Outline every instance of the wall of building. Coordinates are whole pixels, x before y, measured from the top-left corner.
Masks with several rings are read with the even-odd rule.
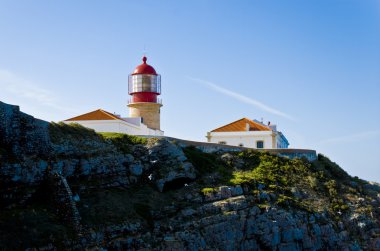
[[[150,129],[144,124],[140,124],[140,126],[135,125],[121,120],[85,120],[83,121],[64,121],[65,124],[75,123],[79,124],[85,127],[91,128],[97,132],[110,132],[123,133],[133,135],[153,135],[162,136],[164,131]]]
[[[163,105],[159,103],[151,103],[146,102],[142,103],[132,103],[128,104],[130,117],[142,117],[143,119],[143,123],[147,125],[150,128],[160,130],[160,107]]]
[[[142,118],[140,117],[123,117],[125,118],[121,118],[128,123],[138,126],[140,126],[142,123]]]
[[[225,142],[226,145],[238,146],[242,146],[252,148],[256,148],[256,141],[264,141],[264,148],[269,149],[275,148],[276,146],[275,144],[273,148],[273,131],[248,131],[246,132],[210,132],[208,135],[208,142],[212,143],[216,143]]]
[[[288,148],[289,144],[287,140],[284,135],[280,132],[276,132],[276,148]]]

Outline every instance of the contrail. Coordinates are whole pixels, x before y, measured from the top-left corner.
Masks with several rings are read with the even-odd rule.
[[[235,92],[224,88],[217,85],[211,82],[205,80],[189,77],[192,80],[205,85],[211,89],[213,90],[234,98],[244,103],[249,104],[255,106],[260,109],[265,111],[291,120],[295,120],[293,117],[285,113],[271,107],[261,102],[251,98]]]

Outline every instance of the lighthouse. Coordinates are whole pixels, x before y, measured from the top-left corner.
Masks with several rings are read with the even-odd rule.
[[[156,73],[155,69],[151,66],[147,64],[147,58],[145,55],[142,59],[143,63],[137,66],[132,74],[129,75],[128,85],[129,95],[132,96],[128,103],[129,111],[129,115],[134,118],[141,117],[144,124],[149,128],[157,130],[160,130],[160,109],[162,105],[161,101],[158,97],[161,93],[161,76]]]

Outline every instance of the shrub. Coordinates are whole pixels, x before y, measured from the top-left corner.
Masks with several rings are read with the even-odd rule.
[[[307,171],[307,163],[305,163],[301,160],[297,159],[291,160],[266,153],[256,153],[253,156],[255,164],[259,163],[258,166],[254,165],[250,170],[238,171],[233,172],[232,176],[234,176],[230,179],[230,183],[235,185],[239,184],[257,182],[268,185],[272,185],[277,188],[281,186],[281,187],[285,187],[291,184],[299,181],[297,176],[302,175],[306,175]],[[255,160],[259,156],[259,161]]]
[[[334,198],[336,197],[338,193],[337,190],[337,184],[335,180],[329,180],[329,181],[324,183],[325,186],[330,196]]]
[[[342,213],[348,211],[349,209],[349,205],[344,202],[343,199],[333,199],[332,203],[330,205],[331,210],[334,212],[338,212]]]
[[[246,183],[251,183],[257,178],[255,173],[251,171],[236,171],[232,173],[232,177],[233,176],[229,181],[230,183],[234,185],[240,185]]]
[[[278,205],[287,207],[295,204],[295,202],[293,198],[282,194],[281,193],[278,197],[277,202]]]
[[[261,161],[261,157],[263,154],[262,152],[251,150],[247,150],[238,153],[237,156],[238,157],[243,160],[244,164],[242,168],[244,170],[249,170],[253,169],[259,165]]]
[[[208,188],[203,188],[201,191],[203,195],[210,194],[211,194],[215,191],[214,188],[210,188],[206,187]]]
[[[315,190],[316,189],[318,188],[318,179],[315,177],[310,175],[306,177],[308,178],[307,179],[309,184],[311,188]]]
[[[330,179],[345,180],[350,178],[350,176],[338,165],[325,156],[321,154],[318,154],[318,159],[312,163],[312,169],[315,171],[323,171],[324,174]]]
[[[193,146],[188,146],[183,149],[185,155],[194,166],[200,174],[203,174],[211,172],[217,170],[219,166],[218,162],[215,155],[209,153],[205,153]]]

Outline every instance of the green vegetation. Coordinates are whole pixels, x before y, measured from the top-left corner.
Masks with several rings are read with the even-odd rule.
[[[148,140],[145,138],[132,135],[125,134],[119,133],[115,133],[104,132],[100,133],[97,133],[103,136],[103,138],[108,139],[120,141],[126,144],[134,145],[141,144],[147,144]]]
[[[217,159],[217,156],[213,154],[203,152],[193,146],[190,146],[183,149],[186,156],[189,160],[194,166],[197,170],[199,174],[203,174],[212,172],[221,167],[220,171],[224,171],[221,169],[225,169]]]
[[[93,130],[74,123],[70,124],[66,124],[62,122],[58,123],[50,123],[49,130],[51,141],[55,144],[68,144],[76,147],[83,150],[88,149],[96,150],[102,146],[98,144],[103,144],[107,142],[113,144],[120,151],[124,153],[130,153],[132,145],[143,144],[147,144],[148,140],[145,138],[124,134],[118,133],[97,133]]]
[[[244,151],[237,153],[237,158],[241,159],[243,164],[239,169],[246,170],[251,170],[257,167],[261,162],[261,157],[266,154],[265,153],[257,151],[249,150],[245,151]]]
[[[267,153],[251,152],[252,156],[254,165],[252,169],[248,170],[248,168],[244,171],[237,170],[232,173],[233,177],[229,181],[232,185],[258,183],[269,185],[267,186],[272,185],[272,188],[282,186],[280,187],[285,187],[295,182],[295,174],[301,175],[307,173],[307,169],[309,164],[299,159],[289,159],[276,156]],[[249,158],[250,152],[245,153],[245,159]]]
[[[337,184],[335,180],[330,180],[326,182],[325,181],[324,185],[326,188],[328,192],[331,197],[336,197],[338,195],[337,188]]]
[[[341,168],[334,162],[333,162],[328,158],[322,154],[318,154],[318,160],[313,162],[311,167],[314,172],[319,172],[323,176],[320,178],[332,179],[341,180],[339,181],[349,180],[350,176]]]
[[[255,173],[253,169],[252,171],[237,171],[233,172],[233,178],[228,182],[231,183],[233,185],[250,184],[254,182],[256,182],[256,171]]]
[[[256,205],[258,206],[257,207],[261,209],[266,210],[269,208],[270,208],[270,204],[268,203],[260,203]]]
[[[345,212],[350,208],[347,204],[347,200],[342,194],[348,192],[350,187],[346,185],[352,178],[335,163],[330,161],[326,156],[319,155],[317,160],[311,163],[304,159],[292,159],[281,157],[264,152],[251,150],[239,152],[231,152],[224,158],[217,154],[205,153],[193,147],[186,147],[184,150],[185,154],[197,169],[201,175],[208,177],[214,177],[211,183],[207,179],[205,184],[210,185],[201,189],[201,193],[205,195],[215,192],[215,188],[208,186],[212,185],[215,187],[223,185],[241,185],[250,188],[252,192],[258,199],[258,203],[269,203],[288,208],[295,208],[311,212],[320,211],[327,209],[331,212],[340,214]],[[262,193],[271,194],[270,198],[267,196],[260,197]],[[314,200],[318,197],[318,201]]]
[[[201,191],[202,194],[204,195],[208,194],[212,194],[215,190],[216,189],[212,188],[206,187],[208,188],[203,188]]]
[[[49,124],[49,132],[51,140],[53,143],[57,143],[61,142],[66,139],[74,140],[78,141],[83,140],[99,140],[99,136],[98,135],[94,130],[90,129],[87,128],[75,123],[70,124],[66,124],[62,122],[56,123],[53,122]]]
[[[145,138],[140,137],[126,134],[118,133],[99,133],[103,138],[104,139],[109,141],[117,147],[121,152],[126,153],[131,153],[131,146],[139,144],[147,144],[148,140]]]
[[[168,190],[162,193],[157,190],[159,179],[183,171],[182,165],[176,165],[181,158],[164,159],[151,166],[148,173],[145,169],[151,159],[148,149],[159,139],[150,139],[118,133],[98,133],[77,124],[51,123],[49,129],[52,145],[51,157],[48,171],[62,168],[62,174],[69,175],[68,181],[73,193],[80,195],[80,199],[76,204],[80,214],[83,229],[101,233],[111,225],[136,224],[136,232],[129,232],[124,228],[114,228],[117,235],[132,235],[153,230],[156,223],[164,223],[157,229],[164,231],[174,226],[177,220],[183,221],[192,218],[196,221],[204,217],[222,213],[217,210],[202,209],[204,204],[213,201],[215,207],[219,206],[224,208],[223,214],[239,214],[240,209],[233,204],[252,207],[257,206],[263,211],[273,207],[284,208],[290,211],[300,210],[311,213],[322,212],[326,220],[337,226],[339,221],[349,225],[347,220],[356,215],[374,220],[379,218],[380,210],[377,203],[379,187],[356,177],[352,178],[335,163],[320,154],[317,160],[311,163],[304,159],[291,159],[270,154],[264,151],[246,150],[248,151],[206,153],[193,146],[183,148],[184,153],[198,173],[195,180],[182,177],[176,174],[172,177],[180,177],[166,182],[164,188]],[[35,185],[22,187],[10,177],[5,177],[8,183],[0,184],[0,188],[7,192],[1,202],[5,202],[0,214],[0,250],[16,250],[41,246],[51,243],[60,250],[68,247],[63,245],[64,240],[77,238],[74,229],[63,218],[53,203],[52,184],[47,180]],[[138,178],[129,176],[127,160],[120,168],[107,170],[103,173],[98,166],[106,168],[113,164],[112,160],[120,157],[124,153],[133,153],[134,160],[140,160],[144,166],[144,172]],[[43,170],[43,166],[27,160],[21,163],[22,153],[15,168],[34,168]],[[10,162],[6,146],[2,145],[0,149],[0,158]],[[81,168],[88,164],[97,167],[90,175],[85,175]],[[8,184],[15,185],[8,196]],[[227,197],[240,195],[242,192],[244,196],[226,199]],[[102,155],[108,159],[103,166]],[[161,167],[166,168],[162,174],[158,172]],[[175,190],[179,185],[183,186],[185,181],[188,185]],[[39,156],[33,156],[33,161],[38,160]],[[178,147],[182,143],[173,141]],[[248,204],[240,204],[241,199]],[[170,161],[175,165],[165,164]],[[109,237],[105,233],[105,241]]]
[[[281,194],[278,197],[277,204],[281,206],[286,207],[293,205],[293,206],[297,203],[293,197],[288,196]]]

